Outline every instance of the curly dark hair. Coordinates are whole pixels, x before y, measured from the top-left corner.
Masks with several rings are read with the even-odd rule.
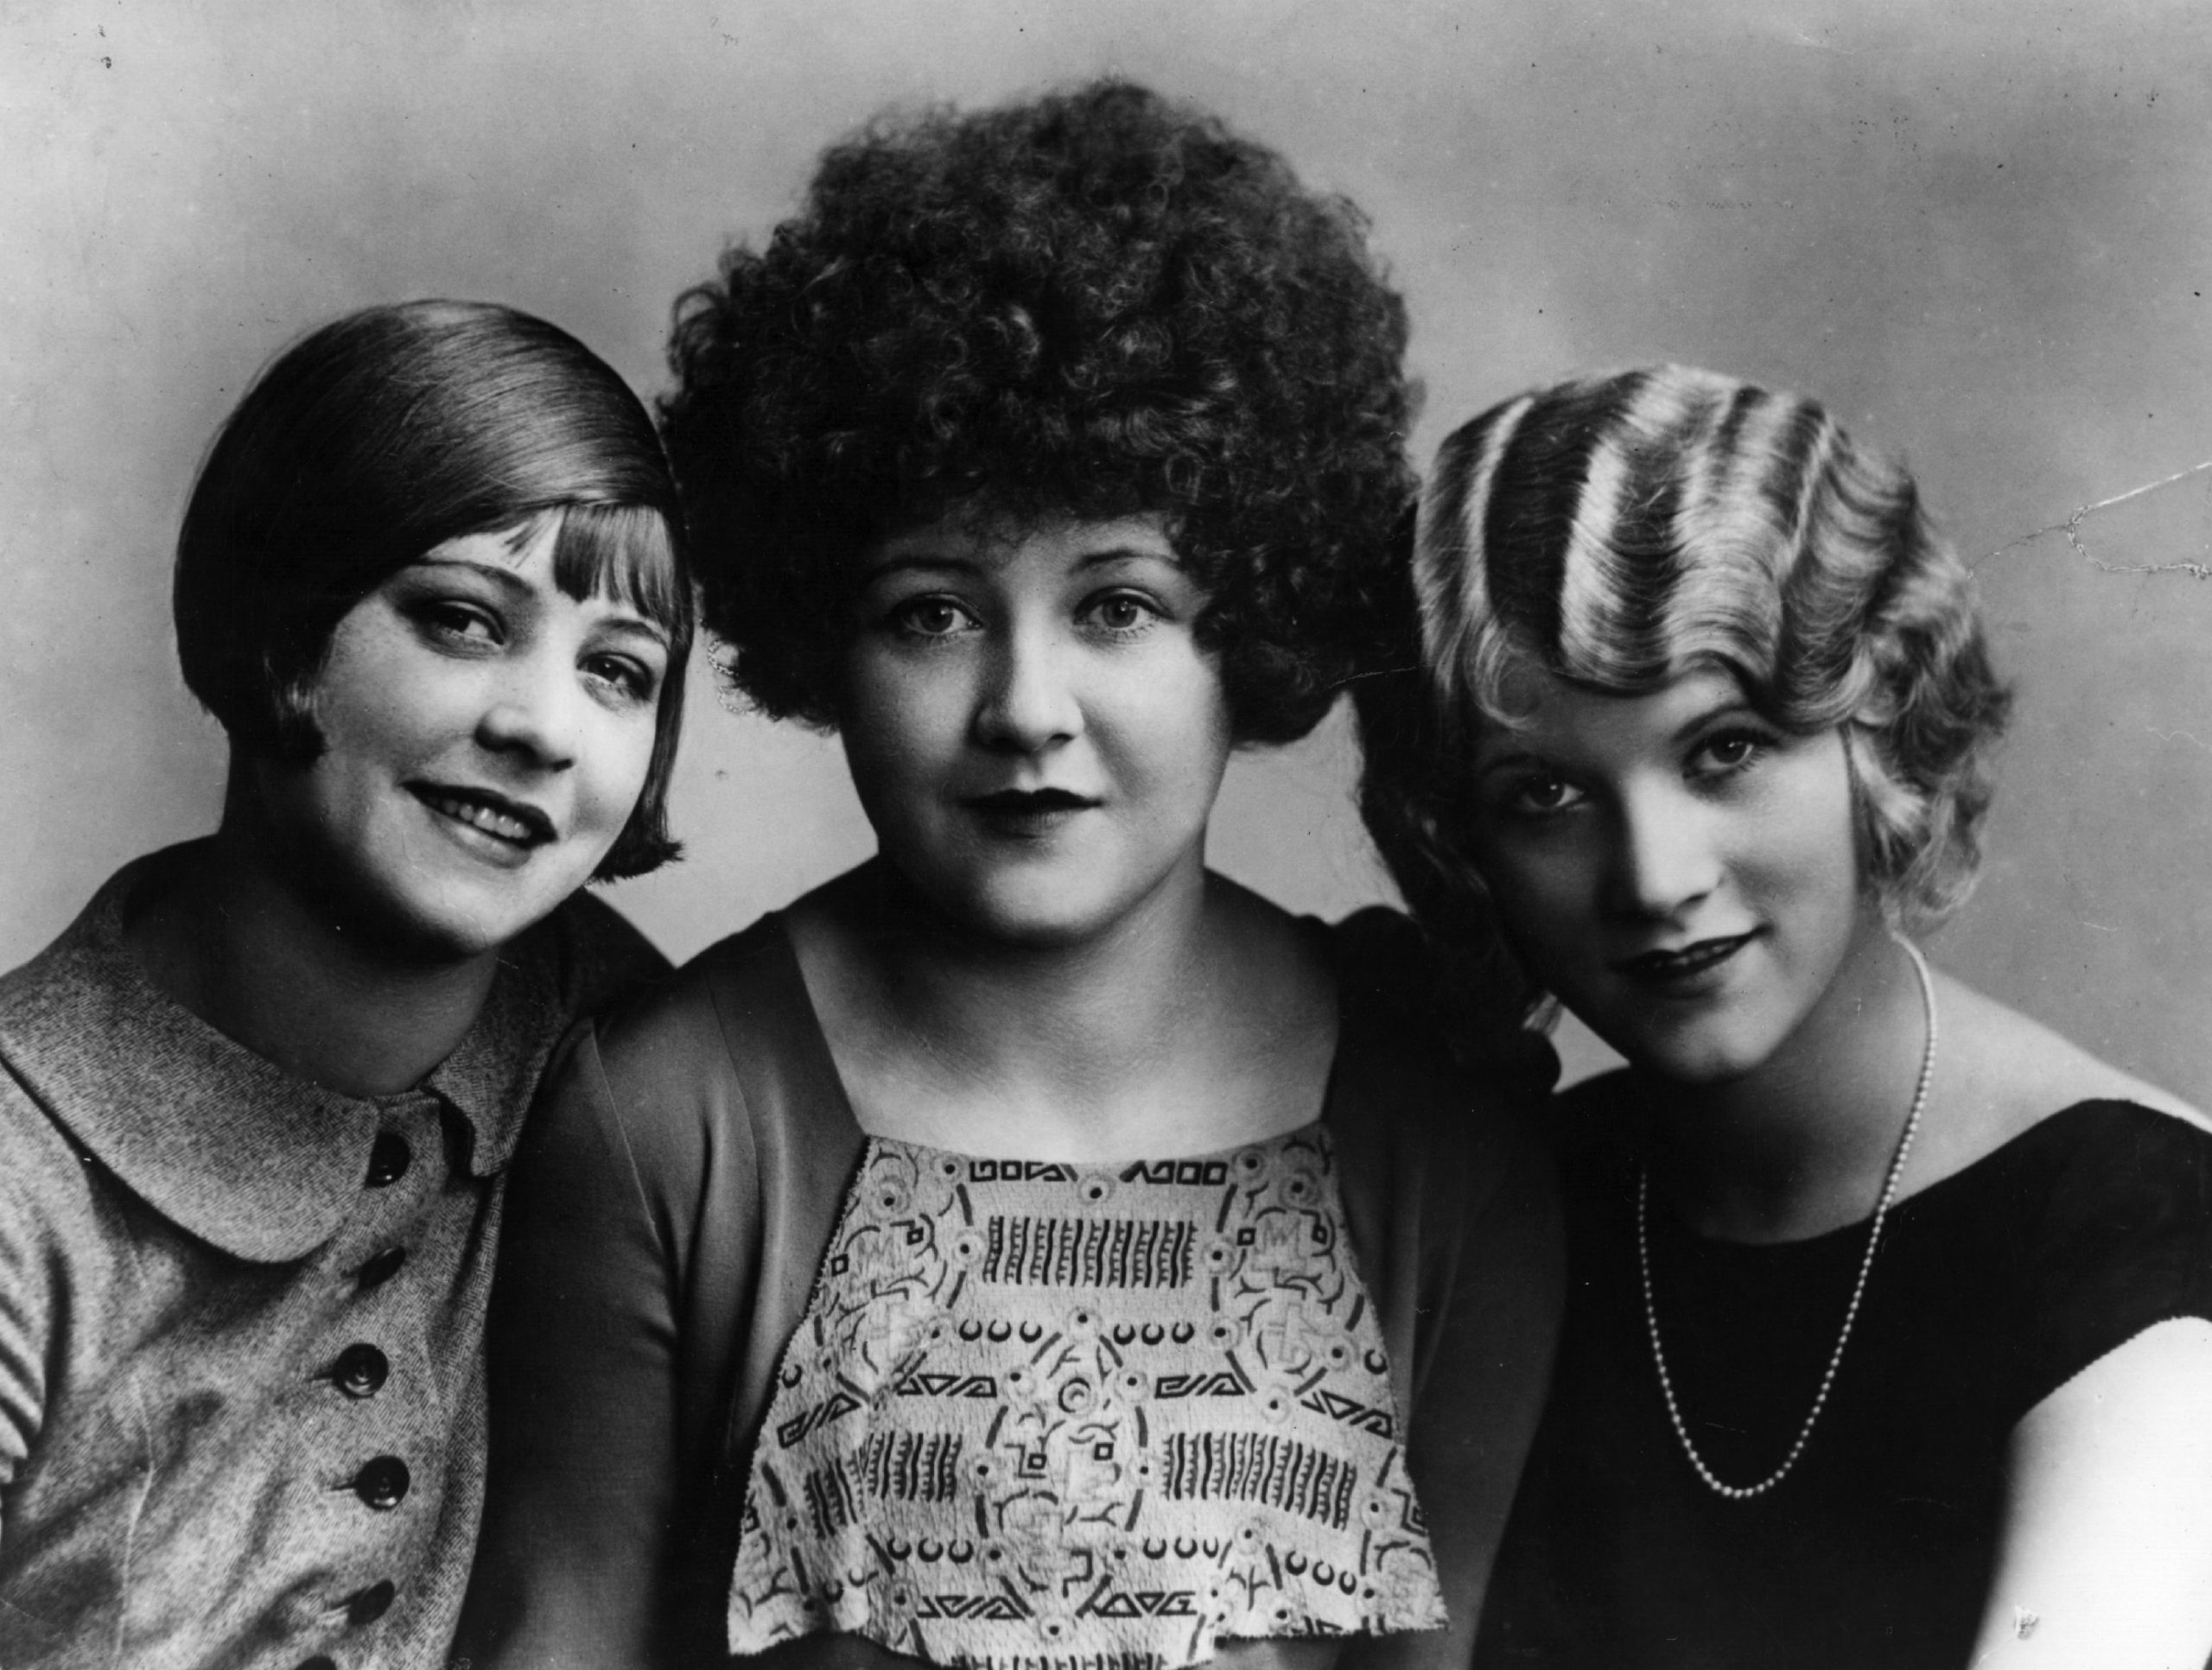
[[[1412,399],[1402,371],[1406,311],[1366,248],[1366,220],[1348,200],[1306,191],[1281,157],[1205,115],[1125,82],[1109,80],[998,109],[882,119],[824,155],[801,213],[778,226],[763,252],[733,246],[715,281],[679,298],[670,352],[677,385],[659,410],[690,520],[709,623],[732,651],[734,683],[769,714],[834,727],[837,667],[850,635],[855,559],[877,541],[970,501],[1014,518],[1158,513],[1206,599],[1199,641],[1217,654],[1239,740],[1288,741],[1313,728],[1363,660],[1373,598],[1388,575],[1389,531],[1414,491],[1403,446]]]

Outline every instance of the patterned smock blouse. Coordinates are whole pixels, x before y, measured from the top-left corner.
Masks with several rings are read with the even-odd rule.
[[[1217,1639],[1375,1634],[1442,1628],[1445,1617],[1427,1535],[1409,1481],[1380,1330],[1351,1257],[1328,1133],[1319,1125],[1217,1156],[1100,1167],[971,1158],[882,1138],[871,1140],[800,1327],[787,1349],[747,1485],[727,1621],[731,1651],[748,1654],[816,1631],[850,1632],[940,1664],[1025,1670],[1166,1670],[1209,1660]]]

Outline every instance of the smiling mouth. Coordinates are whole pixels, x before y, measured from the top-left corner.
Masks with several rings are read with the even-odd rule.
[[[1726,962],[1756,938],[1756,930],[1736,936],[1704,939],[1675,949],[1653,951],[1614,963],[1615,972],[1637,979],[1664,983],[1690,979]]]
[[[432,784],[411,784],[407,786],[430,810],[487,837],[522,850],[554,841],[557,834],[549,816],[535,807],[512,800],[486,789]]]

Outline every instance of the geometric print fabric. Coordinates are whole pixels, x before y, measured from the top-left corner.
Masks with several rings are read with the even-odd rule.
[[[1215,1156],[1101,1166],[974,1158],[880,1137],[870,1140],[799,1328],[788,1345],[750,1472],[728,1611],[729,1648],[746,1654],[817,1631],[849,1632],[938,1664],[1000,1670],[1169,1670],[1210,1660],[1216,1640],[1440,1629],[1446,1620],[1426,1530],[1403,1465],[1403,1439],[1374,1312],[1351,1262],[1328,1133],[1319,1125]]]

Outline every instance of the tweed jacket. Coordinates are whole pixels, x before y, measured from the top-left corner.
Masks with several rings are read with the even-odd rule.
[[[480,1343],[507,1160],[550,1047],[573,1014],[660,962],[636,931],[595,900],[575,899],[505,954],[482,1014],[450,1057],[410,1093],[362,1101],[318,1089],[244,1049],[152,988],[122,939],[131,892],[176,854],[142,860],[113,877],[53,946],[0,981],[0,1660],[7,1670],[438,1665],[442,1662],[471,1560],[480,1506],[485,1437]]]

